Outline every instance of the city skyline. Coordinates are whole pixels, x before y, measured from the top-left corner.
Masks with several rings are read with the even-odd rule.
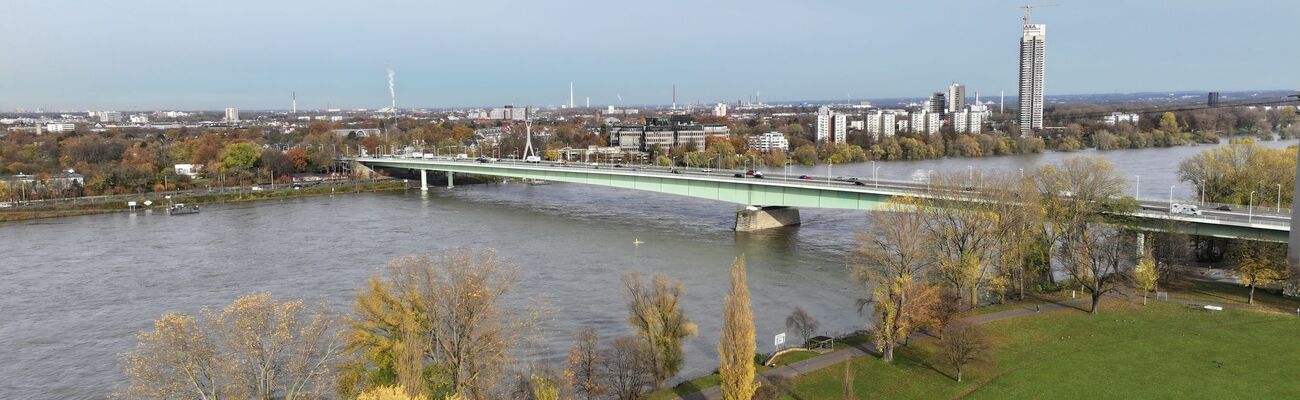
[[[762,100],[796,100],[922,97],[955,81],[991,100],[998,92],[1016,93],[1015,44],[1021,31],[1019,2],[973,3],[947,1],[882,8],[867,4],[825,2],[747,7],[732,3],[690,7],[675,3],[644,9],[622,10],[578,4],[535,4],[511,2],[433,6],[401,4],[385,8],[346,4],[315,8],[304,2],[202,4],[180,13],[145,0],[111,4],[19,1],[10,7],[13,21],[56,20],[82,28],[73,30],[36,29],[20,24],[0,24],[0,33],[13,39],[0,44],[0,52],[11,55],[0,67],[0,75],[21,78],[0,80],[0,109],[84,110],[89,109],[289,109],[295,96],[300,109],[387,107],[391,100],[385,69],[394,69],[399,109],[506,105],[565,105],[572,80],[576,99],[589,99],[592,105],[670,104],[674,85],[678,104],[747,101],[760,91]],[[1045,95],[1196,90],[1274,90],[1296,86],[1288,70],[1300,57],[1293,52],[1258,50],[1257,41],[1288,37],[1286,17],[1300,11],[1300,4],[1277,1],[1246,8],[1200,1],[1177,4],[1104,2],[1070,3],[1033,13],[1033,22],[1053,26],[1052,64]],[[1229,31],[1203,28],[1247,14],[1252,22]],[[659,30],[655,21],[678,20],[691,30]],[[952,63],[934,62],[923,54],[941,54]],[[1213,55],[1189,61],[1184,52]],[[693,63],[680,63],[680,54],[690,54]],[[880,46],[858,46],[862,38]],[[946,28],[926,33],[927,24]],[[1101,30],[1095,21],[1109,21]]]

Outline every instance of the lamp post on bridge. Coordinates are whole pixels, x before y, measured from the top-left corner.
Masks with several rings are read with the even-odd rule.
[[[1277,212],[1280,213],[1281,211],[1281,206],[1280,208],[1281,200],[1282,186],[1281,184],[1277,184],[1278,191],[1277,192]]]
[[[872,160],[873,177],[874,185],[875,188],[879,188],[878,173],[879,166],[876,166],[876,161]]]
[[[1257,191],[1251,191],[1250,194],[1250,198],[1248,208],[1248,223],[1253,223],[1253,199],[1256,192]]]
[[[1174,189],[1176,185],[1172,185],[1170,186],[1169,199],[1169,212],[1173,214],[1173,199]]]

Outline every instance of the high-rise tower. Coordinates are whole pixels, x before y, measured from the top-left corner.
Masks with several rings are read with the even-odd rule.
[[[1027,14],[1024,19],[1022,37],[1020,42],[1019,75],[1019,89],[1018,93],[1020,130],[1022,135],[1031,134],[1043,128],[1045,41],[1045,24],[1030,24]]]

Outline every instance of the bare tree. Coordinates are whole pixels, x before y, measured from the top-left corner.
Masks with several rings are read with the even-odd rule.
[[[872,328],[877,345],[885,361],[892,361],[894,346],[918,327],[909,316],[921,310],[907,295],[933,264],[931,251],[923,241],[917,240],[923,233],[922,215],[917,212],[917,198],[903,198],[895,200],[884,209],[871,212],[871,229],[859,235],[860,246],[854,252],[850,261],[853,277],[860,284],[872,290],[871,302],[874,306],[876,320]]]
[[[696,334],[697,327],[685,315],[680,303],[684,291],[681,281],[672,280],[661,274],[656,274],[649,286],[645,285],[642,274],[633,272],[624,276],[625,296],[628,302],[629,316],[628,322],[651,349],[651,360],[654,366],[654,383],[658,387],[677,373],[684,361],[684,354],[682,348],[686,339]]]
[[[795,332],[802,339],[802,343],[805,347],[808,342],[815,333],[819,326],[819,322],[812,316],[800,307],[796,307],[796,309],[786,318],[785,323],[786,328]]]
[[[602,352],[600,359],[601,377],[601,385],[614,399],[623,400],[638,400],[644,392],[656,385],[655,378],[654,351],[643,339],[632,336],[623,336],[615,339],[609,348]]]
[[[301,300],[277,302],[268,294],[242,296],[219,312],[203,310],[199,319],[180,313],[168,313],[155,322],[154,330],[140,333],[138,347],[123,356],[129,383],[120,394],[128,398],[176,398],[215,399],[228,398],[270,399],[276,398],[293,399],[323,397],[332,389],[335,364],[342,348],[342,342],[323,308],[305,306]]]
[[[567,367],[564,372],[564,376],[572,387],[577,395],[589,400],[595,399],[606,391],[600,384],[599,373],[601,360],[597,334],[594,329],[589,327],[581,330],[575,335],[574,341],[567,359]]]
[[[918,202],[916,209],[921,215],[920,222],[925,234],[910,240],[924,240],[936,257],[937,275],[966,297],[967,306],[972,307],[978,305],[978,294],[994,273],[992,267],[1001,239],[995,202],[983,201],[976,196],[976,183],[964,175],[938,175],[932,183],[934,189],[929,192],[930,198]]]
[[[982,331],[975,325],[961,320],[952,322],[945,330],[945,334],[940,341],[940,348],[937,354],[939,360],[954,368],[957,382],[962,382],[964,367],[970,362],[979,358],[988,346],[987,341]]]
[[[1090,312],[1095,315],[1098,311],[1098,304],[1104,294],[1117,291],[1119,283],[1125,281],[1129,268],[1135,264],[1136,250],[1133,244],[1135,240],[1117,229],[1100,224],[1088,224],[1085,228],[1076,232],[1073,237],[1060,248],[1060,257],[1063,261],[1066,270],[1074,283],[1082,287],[1091,297]]]

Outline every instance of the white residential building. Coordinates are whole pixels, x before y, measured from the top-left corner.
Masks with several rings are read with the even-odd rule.
[[[1103,122],[1108,125],[1114,125],[1121,122],[1127,122],[1135,125],[1138,123],[1140,116],[1135,113],[1130,113],[1112,112],[1110,115],[1103,117]]]
[[[788,151],[789,143],[782,133],[778,132],[770,132],[748,137],[748,145],[750,149],[762,152],[768,152],[775,150]]]
[[[833,112],[827,106],[822,106],[819,110],[817,115],[816,140],[819,142],[844,143],[846,141],[848,128],[847,119],[846,115]]]
[[[1019,124],[1022,135],[1030,134],[1043,128],[1045,46],[1045,24],[1030,24],[1026,16],[1023,27],[1022,38],[1020,44],[1018,100],[1019,104]]]
[[[967,109],[957,113],[953,114],[953,123],[954,131],[960,133],[980,133],[983,122],[983,114],[977,111]]]
[[[927,109],[923,108],[919,110],[911,112],[909,116],[911,132],[916,133],[920,133],[931,134],[939,131],[942,124],[939,114],[932,112]]]
[[[946,103],[945,106],[946,113],[958,113],[965,109],[965,86],[954,82],[949,87],[946,95],[944,98]]]
[[[239,110],[234,107],[229,107],[225,109],[225,114],[224,121],[229,122],[238,122],[240,119],[239,114]]]
[[[713,115],[717,117],[723,117],[727,116],[728,108],[727,103],[718,103],[714,108]]]
[[[136,124],[146,124],[150,122],[149,116],[145,114],[136,114],[129,117],[129,122]]]
[[[873,112],[868,113],[866,117],[866,124],[867,132],[878,140],[887,137],[891,137],[895,135],[896,131],[896,114],[894,111],[877,109]]]
[[[47,123],[44,128],[46,132],[57,133],[74,131],[76,127],[75,124],[69,123]]]

